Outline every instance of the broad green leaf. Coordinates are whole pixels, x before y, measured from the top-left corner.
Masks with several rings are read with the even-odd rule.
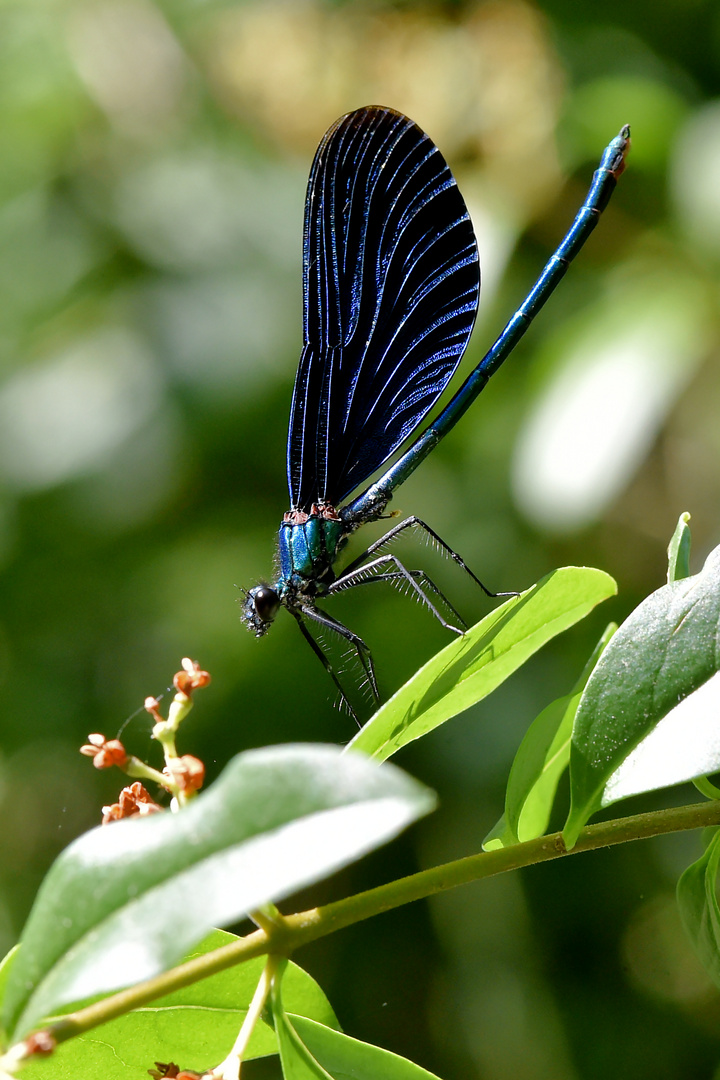
[[[680,516],[673,536],[668,547],[668,569],[667,580],[669,584],[675,581],[681,580],[690,576],[690,559],[691,537],[689,523],[691,515],[687,512],[683,512]]]
[[[4,1000],[5,989],[9,975],[10,968],[19,950],[19,945],[14,945],[0,962],[0,1003]],[[0,1052],[4,1052],[8,1045],[7,1037],[4,1031],[0,1028]]]
[[[505,814],[483,843],[485,850],[509,846],[543,835],[547,828],[558,783],[569,762],[572,727],[582,692],[607,643],[618,626],[612,622],[606,629],[571,693],[553,702],[536,717],[523,738],[512,765],[506,791]]]
[[[571,808],[564,834],[565,844],[572,848],[582,827],[596,809],[624,797],[713,771],[717,740],[707,733],[717,724],[699,724],[697,737],[689,737],[688,731],[681,732],[677,755],[667,756],[667,744],[660,754],[652,752],[653,743],[648,739],[618,783],[615,773],[666,716],[670,733],[681,712],[669,717],[671,710],[693,710],[699,702],[702,714],[704,694],[687,704],[684,699],[700,689],[717,701],[716,684],[704,687],[720,666],[720,548],[714,549],[700,574],[664,585],[639,605],[615,634],[590,677],[578,709],[573,733],[570,768],[571,784]]]
[[[683,924],[703,965],[715,983],[720,986],[720,912],[716,890],[716,881],[720,856],[720,829],[712,838],[703,856],[689,867],[680,877],[677,888],[677,898]]]
[[[19,950],[19,946],[15,944],[0,961],[0,1000],[4,994],[5,987],[11,966]]]
[[[284,1080],[333,1080],[329,1073],[321,1066],[301,1040],[289,1016],[275,1014],[275,1024],[283,1076]]]
[[[284,1080],[438,1080],[437,1077],[404,1058],[372,1045],[355,1040],[312,1019],[286,1012],[288,999],[285,979],[278,976],[273,982],[272,1009],[280,1052]]]
[[[283,964],[278,969],[273,979],[270,1002],[284,1080],[333,1080],[320,1065],[300,1038],[291,1019],[286,1013],[283,1000],[283,979],[285,968]]]
[[[96,1080],[147,1080],[147,1070],[157,1062],[174,1062],[182,1067],[201,1072],[223,1061],[232,1046],[243,1021],[265,963],[265,957],[258,957],[161,998],[148,1005],[59,1045],[50,1061],[32,1062],[23,1067],[22,1076],[31,1080]],[[284,998],[292,1011],[332,1027],[338,1026],[333,1010],[317,983],[303,969],[289,963],[284,976]],[[272,1027],[261,1019],[255,1028],[245,1058],[249,1059],[278,1053],[277,1041]],[[237,939],[224,931],[215,931],[184,959],[189,960],[212,951]]]
[[[334,1080],[439,1080],[436,1076],[409,1060],[376,1046],[362,1042],[307,1018],[289,1016],[296,1032],[315,1059]]]
[[[378,769],[358,755],[344,756],[336,746],[288,745],[246,752],[235,758],[212,787],[177,814],[166,813],[96,828],[78,839],[58,858],[43,883],[21,940],[22,948],[8,978],[3,1013],[6,1030],[16,1039],[65,1004],[141,981],[172,966],[215,925],[229,924],[265,903],[281,898],[331,873],[384,842],[434,806],[434,794],[396,768]]]
[[[523,738],[511,767],[506,790],[504,814],[483,842],[483,848],[487,851],[510,846],[543,834],[548,822],[558,782],[569,760],[571,724],[580,698],[579,694],[567,695],[552,702],[534,719]]]
[[[422,736],[487,696],[545,643],[581,619],[598,603],[615,594],[617,585],[609,575],[592,568],[565,567],[552,572],[524,593],[507,601],[428,661],[371,719],[349,744],[347,749],[360,750],[377,760],[384,760],[408,743]]]

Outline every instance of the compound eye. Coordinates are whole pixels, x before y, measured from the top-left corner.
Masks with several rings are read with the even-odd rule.
[[[257,586],[251,593],[256,614],[264,622],[270,623],[275,617],[280,606],[280,598],[275,590],[266,586]]]

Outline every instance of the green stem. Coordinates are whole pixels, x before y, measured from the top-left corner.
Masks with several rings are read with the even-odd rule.
[[[225,1060],[213,1069],[211,1075],[218,1080],[239,1080],[241,1066],[252,1034],[264,1008],[280,963],[285,963],[284,959],[271,954],[268,957],[252,1000],[235,1043],[230,1053]]]
[[[168,713],[168,719],[160,721],[155,724],[152,734],[153,738],[160,742],[163,750],[169,781],[165,781],[164,786],[171,790],[178,807],[185,805],[195,795],[174,782],[173,764],[178,758],[175,737],[181,723],[192,708],[192,697],[179,690],[172,701]]]
[[[299,947],[350,925],[411,902],[487,877],[565,856],[668,833],[720,825],[720,800],[620,818],[584,827],[573,850],[567,851],[559,832],[513,846],[473,855],[408,876],[322,907],[286,916],[270,933],[260,929],[245,937],[53,1022],[45,1029],[60,1043],[163,996],[237,964],[267,953],[288,956]]]
[[[172,795],[177,793],[177,786],[161,772],[148,765],[140,759],[134,756],[130,756],[123,770],[130,778],[147,780],[155,782],[164,789],[170,791]]]
[[[264,905],[260,908],[249,912],[249,916],[254,923],[270,937],[281,929],[284,924],[284,918],[278,908],[272,902]]]

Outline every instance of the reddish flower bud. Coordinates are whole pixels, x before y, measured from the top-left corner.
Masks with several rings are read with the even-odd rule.
[[[155,1062],[156,1068],[148,1070],[149,1075],[155,1080],[201,1080],[201,1074],[191,1070],[180,1070],[178,1066],[174,1063],[166,1063]]]
[[[88,736],[88,743],[80,748],[81,754],[92,757],[94,766],[99,769],[105,769],[115,766],[122,767],[128,762],[127,754],[123,745],[119,740],[106,740],[102,734],[92,734]]]
[[[118,803],[103,807],[103,815],[102,824],[107,824],[114,821],[136,816],[143,816],[162,811],[162,807],[154,801],[143,785],[138,781],[122,789]]]
[[[159,701],[155,697],[149,696],[144,700],[144,707],[153,717],[156,723],[162,722],[164,719],[162,715],[159,711]]]
[[[52,1053],[57,1045],[56,1040],[48,1030],[41,1030],[29,1036],[25,1043],[25,1047],[27,1056],[46,1056]]]
[[[186,754],[168,763],[163,771],[183,792],[199,791],[204,782],[205,774],[204,763],[192,755]]]
[[[175,674],[173,681],[175,688],[189,697],[193,690],[207,686],[211,680],[211,676],[207,671],[201,670],[198,663],[187,658],[183,658],[182,663],[183,670]]]

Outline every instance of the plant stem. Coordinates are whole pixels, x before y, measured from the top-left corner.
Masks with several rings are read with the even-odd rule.
[[[260,908],[249,912],[249,917],[259,928],[266,932],[269,938],[278,932],[284,924],[284,918],[276,906],[271,903],[267,903]]]
[[[171,786],[172,781],[160,771],[148,765],[140,759],[134,756],[130,756],[123,770],[129,777],[136,779],[150,780],[158,784],[162,788],[166,790],[171,790]],[[176,794],[177,785],[173,784],[171,794]]]
[[[239,1080],[241,1065],[250,1039],[264,1007],[277,970],[280,958],[272,954],[268,957],[252,1000],[235,1043],[230,1053],[225,1060],[213,1069],[211,1075],[219,1080]]]
[[[172,767],[178,759],[175,737],[180,725],[193,706],[192,696],[182,690],[178,690],[171,703],[168,712],[168,719],[158,721],[153,728],[152,737],[161,743],[164,755],[167,773],[172,787],[163,777],[163,786],[172,791],[175,802],[174,809],[183,806],[196,794],[174,781],[175,772]],[[186,663],[184,660],[183,665],[187,671]]]
[[[565,856],[668,833],[720,825],[720,800],[635,815],[584,827],[573,850],[568,852],[559,832],[513,846],[476,854],[408,876],[322,907],[286,916],[269,932],[258,930],[238,940],[68,1015],[48,1025],[47,1030],[57,1042],[64,1041],[174,991],[242,962],[267,953],[288,956],[299,947],[340,929],[405,904],[487,877]]]

